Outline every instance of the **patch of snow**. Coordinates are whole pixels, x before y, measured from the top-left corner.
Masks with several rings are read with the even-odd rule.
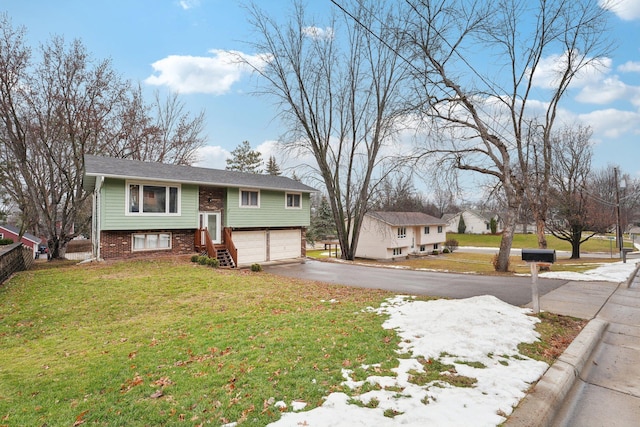
[[[552,271],[539,273],[539,277],[546,278],[556,278],[574,281],[600,281],[621,282],[626,281],[631,274],[635,271],[636,263],[630,260],[626,263],[621,262],[607,263],[603,263],[598,267],[581,273],[573,272],[554,272]]]
[[[402,340],[398,353],[406,353],[410,358],[399,358],[399,365],[395,370],[396,376],[371,376],[364,381],[380,385],[381,389],[350,397],[343,393],[333,393],[328,396],[322,406],[305,412],[287,412],[270,426],[388,426],[461,425],[494,426],[504,422],[505,418],[525,395],[527,388],[544,373],[548,365],[528,358],[518,352],[517,345],[522,342],[533,342],[539,338],[534,329],[538,319],[528,315],[530,310],[512,306],[492,296],[483,296],[454,301],[447,300],[419,301],[401,295],[387,301],[376,311],[389,316],[382,326],[397,331]],[[417,358],[438,359],[443,363],[454,365],[458,374],[478,379],[472,387],[454,387],[440,381],[420,386],[409,382],[410,370],[422,371],[423,367]],[[344,385],[354,389],[361,386],[363,381],[352,381],[349,370],[343,370]],[[355,399],[366,406],[374,398],[378,403],[375,409],[348,403]],[[485,367],[472,367],[464,362],[481,362]],[[384,416],[386,411],[398,414],[393,417]]]

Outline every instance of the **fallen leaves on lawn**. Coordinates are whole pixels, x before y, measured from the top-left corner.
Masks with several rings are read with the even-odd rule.
[[[122,384],[120,389],[121,393],[125,393],[132,389],[133,388],[140,385],[144,383],[143,379],[137,372],[133,379],[127,379],[124,384]]]

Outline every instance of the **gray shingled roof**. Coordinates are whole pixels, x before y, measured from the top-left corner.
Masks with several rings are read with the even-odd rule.
[[[446,225],[446,221],[420,212],[388,212],[377,211],[373,212],[368,212],[367,215],[393,226],[412,226],[435,225]]]
[[[19,235],[20,229],[16,226],[11,225],[7,224],[2,224],[0,227],[1,227],[17,235]],[[29,233],[24,232],[23,237],[37,244],[40,244],[42,240],[39,238]]]
[[[85,155],[85,174],[83,184],[84,188],[91,192],[94,188],[96,178],[104,176],[114,178],[148,180],[158,180],[168,182],[184,183],[239,188],[249,188],[292,191],[307,193],[316,192],[313,188],[287,177],[264,174],[254,174],[234,171],[175,165],[99,156]]]

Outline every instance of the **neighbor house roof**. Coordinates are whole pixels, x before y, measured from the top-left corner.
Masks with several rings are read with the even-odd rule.
[[[371,217],[386,223],[392,226],[412,226],[435,225],[445,225],[446,221],[437,218],[421,212],[391,212],[375,211],[366,213]]]
[[[105,177],[127,179],[148,180],[239,188],[250,188],[304,192],[309,193],[318,191],[313,188],[287,177],[265,174],[254,174],[235,171],[176,165],[99,156],[85,155],[85,174],[83,184],[84,188],[91,191],[95,188],[96,177]]]
[[[4,224],[5,225],[0,225],[0,229],[4,229],[16,235],[19,235],[20,231],[21,230],[17,227],[12,225]],[[36,244],[40,244],[41,240],[41,239],[29,233],[24,233],[22,237]]]

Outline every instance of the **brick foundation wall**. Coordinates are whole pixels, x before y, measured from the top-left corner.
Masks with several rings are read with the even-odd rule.
[[[129,258],[143,258],[155,255],[183,255],[195,253],[195,229],[191,230],[146,230],[124,231],[101,231],[100,254],[101,258],[106,259]],[[132,235],[135,233],[171,233],[171,249],[154,250],[134,251],[131,250],[132,242]]]

